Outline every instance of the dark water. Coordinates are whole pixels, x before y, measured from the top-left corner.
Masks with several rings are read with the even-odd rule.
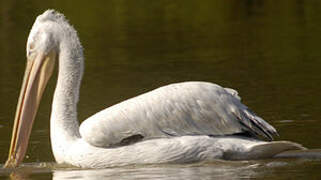
[[[238,90],[244,103],[278,129],[281,139],[295,141],[309,148],[321,148],[320,138],[321,116],[320,108],[321,84],[321,1],[288,0],[280,1],[247,0],[189,1],[161,0],[157,1],[139,0],[134,1],[114,0],[104,2],[96,1],[79,1],[75,2],[60,0],[38,1],[14,0],[7,1],[1,0],[0,6],[0,163],[4,163],[7,157],[16,103],[21,84],[25,63],[25,46],[28,34],[35,18],[46,9],[54,8],[64,13],[77,30],[85,50],[86,66],[81,92],[79,107],[79,119],[83,120],[96,112],[120,101],[169,83],[191,80],[209,81]],[[211,179],[215,178],[230,179],[258,178],[283,179],[317,179],[321,177],[321,160],[286,160],[231,162],[219,162],[211,164],[142,166],[115,168],[99,170],[83,170],[60,167],[52,163],[43,163],[54,161],[51,151],[49,136],[49,121],[51,101],[55,83],[54,77],[46,91],[36,119],[24,167],[13,173],[5,169],[0,169],[0,176],[15,179],[133,179]]]

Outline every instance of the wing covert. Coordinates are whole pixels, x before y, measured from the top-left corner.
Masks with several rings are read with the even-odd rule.
[[[237,91],[227,88],[223,88],[215,84],[204,82],[186,82],[167,85],[112,106],[95,114],[82,123],[80,127],[80,134],[86,141],[92,145],[100,147],[110,147],[120,145],[123,140],[129,137],[141,137],[145,139],[190,135],[223,135],[248,132],[256,136],[262,136],[271,140],[276,131],[273,127],[250,111],[246,106],[241,103]]]

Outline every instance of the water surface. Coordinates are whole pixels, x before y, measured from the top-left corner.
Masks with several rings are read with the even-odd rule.
[[[135,1],[113,0],[106,2],[81,0],[76,3],[60,0],[26,2],[15,0],[0,2],[0,155],[0,162],[4,163],[7,157],[15,108],[21,84],[25,63],[25,45],[29,31],[35,18],[46,9],[54,8],[64,13],[77,30],[85,50],[86,66],[79,105],[79,119],[83,120],[102,109],[121,101],[139,94],[170,83],[193,80],[209,81],[238,90],[244,103],[278,129],[281,139],[295,141],[309,148],[320,148],[321,124],[320,100],[321,92],[321,35],[321,2],[317,1],[287,0],[283,1],[261,0],[253,1],[249,0],[213,1],[209,0],[197,1],[173,1],[169,0],[155,1],[139,0]],[[12,178],[31,179],[95,179],[108,178],[173,179],[252,178],[284,179],[289,178],[316,178],[321,176],[321,162],[317,160],[287,160],[213,163],[212,164],[143,166],[125,167],[97,170],[83,170],[49,166],[54,161],[51,151],[49,136],[49,126],[50,108],[55,82],[53,77],[45,93],[34,125],[25,166],[13,174]],[[1,168],[0,176],[9,178],[10,171]]]

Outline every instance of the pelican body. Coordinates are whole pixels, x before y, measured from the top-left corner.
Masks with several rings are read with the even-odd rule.
[[[269,158],[288,150],[304,149],[301,145],[286,141],[271,141],[276,133],[275,129],[261,118],[249,110],[247,106],[243,105],[240,98],[235,90],[206,82],[185,82],[168,85],[119,103],[97,113],[83,122],[80,126],[77,117],[77,105],[84,64],[83,50],[75,30],[67,21],[63,15],[53,10],[48,10],[38,16],[30,32],[27,43],[27,64],[17,108],[8,159],[5,167],[16,167],[22,162],[25,155],[32,126],[45,87],[52,74],[57,60],[58,62],[58,79],[53,99],[50,123],[50,134],[53,154],[57,163],[65,163],[75,166],[87,168],[99,168],[135,164],[174,163],[185,163],[205,161],[213,161],[217,159],[232,159],[230,160]]]

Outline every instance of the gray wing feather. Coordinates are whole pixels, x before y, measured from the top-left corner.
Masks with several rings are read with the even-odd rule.
[[[110,147],[119,144],[122,140],[135,135],[140,135],[146,139],[176,136],[193,135],[223,135],[248,132],[258,137],[262,136],[272,141],[272,136],[277,133],[275,129],[261,118],[257,116],[244,105],[240,102],[240,98],[235,90],[227,88],[223,88],[215,84],[204,82],[185,82],[165,86],[122,102],[97,113],[89,118],[80,125],[80,134],[86,141],[92,145],[100,147]]]

